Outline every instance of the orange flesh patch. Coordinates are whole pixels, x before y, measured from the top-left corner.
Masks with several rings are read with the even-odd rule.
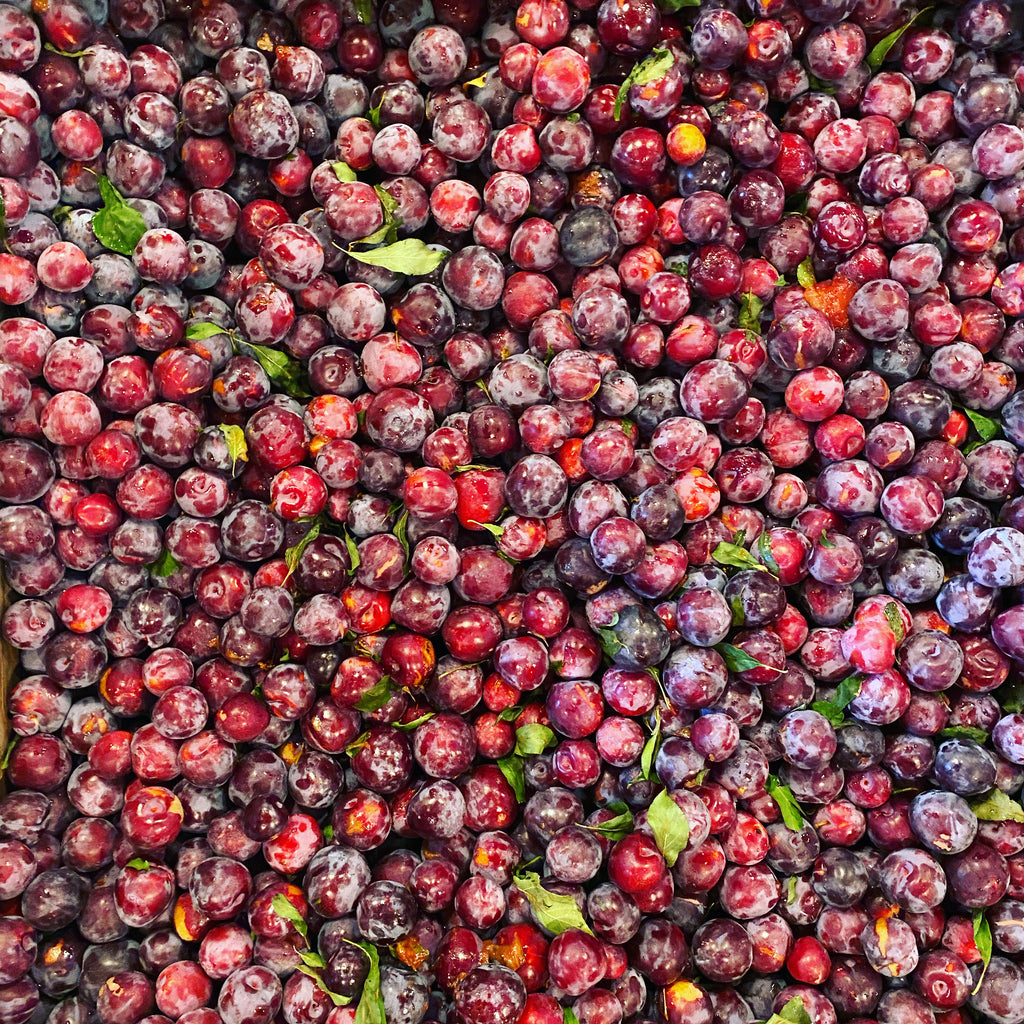
[[[847,309],[849,302],[858,289],[857,285],[840,275],[838,275],[830,281],[819,282],[812,287],[804,289],[804,297],[808,304],[825,314],[833,326],[844,328],[849,326],[849,319]]]

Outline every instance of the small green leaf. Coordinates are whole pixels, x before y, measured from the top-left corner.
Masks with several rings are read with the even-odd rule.
[[[952,726],[943,729],[939,732],[939,736],[944,739],[965,739],[973,741],[981,746],[988,740],[989,736],[988,732],[979,728],[967,726]]]
[[[463,88],[471,86],[477,88],[481,88],[485,86],[487,82],[488,72],[486,71],[478,76],[463,83]]]
[[[406,563],[408,563],[410,556],[410,546],[407,535],[407,530],[409,514],[408,508],[404,508],[393,528],[393,533],[400,543],[404,553]]]
[[[621,839],[632,831],[633,821],[633,814],[627,809],[615,816],[598,824],[581,826],[613,840]]]
[[[1024,680],[1017,680],[1003,684],[999,691],[999,700],[1004,712],[1009,713],[1019,713],[1024,711]]]
[[[1001,425],[998,421],[985,416],[973,410],[964,408],[963,412],[984,442],[987,442],[995,438],[1001,431]]]
[[[837,726],[844,721],[845,717],[841,709],[831,702],[821,700],[812,702],[811,709],[824,716],[833,726]]]
[[[780,1013],[771,1016],[765,1024],[811,1024],[811,1018],[801,998],[795,997],[785,1004]]]
[[[421,276],[431,273],[443,262],[447,254],[442,251],[429,248],[420,238],[406,238],[382,247],[362,252],[346,250],[347,254],[358,261],[371,265],[382,267],[393,272],[413,276]]]
[[[357,180],[356,172],[344,161],[336,161],[331,164],[332,169],[340,182],[352,182]]]
[[[977,993],[980,989],[992,957],[993,949],[993,942],[991,928],[983,908],[978,908],[973,915],[973,929],[975,945],[981,957],[982,969],[973,993]]]
[[[395,728],[401,731],[412,731],[420,725],[430,720],[435,716],[435,712],[428,712],[409,722],[403,723],[394,723]]]
[[[824,81],[809,72],[807,73],[809,88],[814,91],[822,92],[828,95],[833,96],[837,95],[838,90],[836,85],[830,81]],[[802,212],[806,212],[806,208]]]
[[[497,760],[497,765],[513,790],[517,800],[521,805],[526,799],[525,777],[522,758],[516,755],[512,754]]]
[[[65,51],[58,48],[49,42],[45,42],[42,47],[46,50],[67,58],[76,59],[92,53],[92,49],[87,49],[76,51]]]
[[[334,840],[334,827],[328,822],[321,830],[324,841],[329,844]]]
[[[523,709],[518,704],[504,709],[497,716],[498,721],[514,722],[521,714]]]
[[[244,431],[239,425],[217,424],[218,428],[224,436],[227,446],[229,456],[232,460],[232,473],[236,468],[238,460],[248,461],[248,451]]]
[[[663,77],[675,63],[675,59],[672,53],[665,49],[654,49],[652,56],[635,65],[626,77],[620,87],[614,104],[613,113],[615,120],[620,120],[622,108],[628,97],[629,91],[632,85],[643,85]]]
[[[297,398],[307,398],[312,397],[307,387],[306,373],[302,363],[280,350],[235,339],[234,345],[237,351],[254,359],[260,364],[270,379],[286,393]]]
[[[833,702],[839,709],[845,709],[853,699],[854,699],[860,694],[862,685],[862,680],[859,675],[853,674],[843,679],[838,685],[835,698]]]
[[[542,887],[539,875],[530,871],[512,876],[514,883],[523,893],[530,903],[540,925],[556,935],[570,929],[578,929],[592,935],[591,931],[572,896],[553,893]]]
[[[181,565],[170,552],[165,549],[162,554],[155,562],[151,563],[148,567],[152,576],[162,578],[169,576],[181,569]]]
[[[787,893],[787,898],[786,900],[787,906],[791,906],[796,900],[798,896],[797,879],[795,876],[790,876],[788,880]]]
[[[575,123],[579,121],[581,117],[580,112],[574,111],[566,115],[566,120],[570,123]]]
[[[826,530],[823,528],[819,537],[818,544],[825,549],[834,549],[837,545],[828,538]]]
[[[126,256],[132,256],[140,239],[147,229],[145,221],[140,213],[128,204],[112,184],[107,176],[100,174],[98,178],[99,189],[104,205],[93,215],[91,223],[96,238],[105,247]]]
[[[370,969],[364,982],[361,997],[355,1013],[355,1024],[387,1024],[385,1014],[383,997],[381,993],[380,976],[379,953],[373,944],[365,942],[356,942],[352,944],[359,946],[367,956],[370,962]]]
[[[807,256],[797,267],[797,279],[800,286],[804,288],[812,288],[816,283],[811,256]]]
[[[757,543],[758,553],[763,564],[773,575],[778,576],[779,572],[779,565],[772,552],[771,540],[767,531],[763,531],[758,538]]]
[[[360,557],[357,545],[346,529],[343,534],[350,561],[350,570],[354,573],[360,564]]]
[[[192,320],[187,325],[184,334],[186,340],[203,340],[215,335],[230,333],[227,329],[215,323],[204,321],[198,321]]]
[[[579,1021],[572,1008],[567,1006],[563,1011],[563,1024],[579,1024]]]
[[[498,525],[491,523],[486,523],[475,520],[469,520],[470,525],[475,525],[488,532],[497,539],[499,539],[503,536],[504,528]]]
[[[719,643],[713,647],[723,658],[730,672],[740,672],[760,667],[771,668],[757,660],[738,647],[727,643]]]
[[[374,128],[379,130],[380,126],[380,114],[381,104],[379,104],[375,107],[369,109],[368,116]]]
[[[799,831],[807,824],[800,807],[788,786],[782,785],[776,777],[769,775],[766,790],[777,805],[784,823],[787,828],[794,831]]]
[[[331,1000],[334,1006],[343,1006],[348,1004],[352,1001],[349,997],[345,997],[333,992],[328,988],[319,971],[307,965],[304,962],[296,966],[296,970],[300,973],[304,974],[313,979],[317,985]],[[301,951],[299,955],[301,959],[304,955]],[[306,955],[316,956],[316,954],[308,954]]]
[[[750,331],[756,334],[760,334],[760,315],[763,309],[763,302],[752,292],[747,292],[742,295],[738,320],[739,329]]]
[[[5,771],[8,767],[11,757],[17,743],[17,737],[13,737],[8,743],[3,753],[2,759],[0,759],[0,772]]]
[[[689,836],[689,823],[684,813],[667,790],[662,790],[654,799],[648,809],[648,823],[653,831],[655,840],[669,867],[674,866],[680,854],[687,844]]]
[[[355,11],[358,19],[362,24],[372,24],[374,20],[374,10],[371,0],[354,0]]]
[[[889,601],[884,607],[883,611],[888,624],[895,637],[897,645],[903,640],[906,632],[901,614],[899,608],[895,602]]]
[[[602,628],[596,630],[598,636],[599,642],[603,652],[610,660],[614,660],[617,655],[626,645],[622,643],[612,629]]]
[[[757,561],[751,553],[740,544],[725,542],[720,542],[712,553],[712,559],[719,564],[744,569],[755,569],[767,571],[766,566]]]
[[[127,862],[126,866],[139,871],[147,870],[151,867],[151,863],[147,860],[142,858],[134,858]]]
[[[990,791],[984,798],[971,803],[971,809],[978,819],[988,821],[1012,821],[1024,823],[1024,808],[1000,789],[996,788]]]
[[[284,557],[288,570],[285,578],[286,582],[296,570],[302,554],[311,542],[319,536],[321,527],[319,522],[314,522],[306,534],[293,546],[286,549]]]
[[[640,764],[642,777],[647,780],[651,780],[655,759],[660,745],[661,727],[660,709],[656,707],[654,713],[654,728],[641,753]]]
[[[276,914],[292,924],[297,932],[306,940],[308,932],[308,927],[300,912],[287,898],[284,894],[278,893],[272,898],[271,907]]]
[[[867,55],[866,60],[872,71],[876,71],[882,66],[891,50],[903,35],[914,23],[920,16],[932,8],[924,8],[916,13],[902,26],[887,35],[877,43]]]
[[[538,755],[543,753],[549,746],[553,746],[556,741],[555,733],[550,727],[539,724],[529,724],[519,727],[516,731],[516,738],[515,753],[522,756]]]
[[[306,966],[310,967],[323,969],[327,964],[319,954],[309,950],[299,950],[298,954],[301,960]]]
[[[376,684],[365,693],[354,705],[355,709],[362,712],[371,713],[377,711],[387,703],[394,694],[395,688],[389,675],[384,675]]]
[[[695,8],[700,6],[702,0],[658,0],[658,6],[663,12],[670,13],[674,13],[687,8]]]

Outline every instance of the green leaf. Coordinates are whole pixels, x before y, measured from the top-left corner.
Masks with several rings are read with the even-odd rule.
[[[798,265],[797,272],[797,279],[800,286],[804,288],[812,288],[816,283],[816,281],[813,269],[812,258],[809,256]]]
[[[687,845],[689,834],[689,823],[684,813],[666,789],[662,790],[654,799],[648,809],[648,823],[653,831],[655,840],[669,867],[673,867],[682,851]]]
[[[420,238],[406,238],[382,247],[362,252],[345,250],[348,255],[360,262],[384,268],[393,272],[413,276],[421,276],[431,273],[443,262],[447,254],[442,251],[429,248]]]
[[[375,245],[385,241],[394,242],[397,237],[397,229],[402,223],[401,219],[394,216],[399,204],[381,185],[375,185],[374,189],[381,203],[384,215],[382,226],[374,232],[369,235],[359,239],[353,244],[368,245]]]
[[[170,552],[165,549],[160,557],[148,566],[152,576],[162,578],[169,576],[182,568],[181,563],[178,562]]]
[[[654,763],[660,745],[661,725],[660,710],[656,706],[654,714],[654,728],[641,753],[640,763],[643,779],[651,780]]]
[[[877,71],[885,61],[890,51],[903,35],[914,23],[920,16],[932,8],[924,8],[912,16],[904,25],[887,35],[877,43],[867,55],[866,60],[872,71]]]
[[[76,59],[94,52],[90,49],[86,49],[77,51],[65,51],[58,48],[49,42],[44,42],[43,47],[44,49],[64,57]]]
[[[353,573],[359,566],[361,561],[357,545],[346,529],[343,535],[345,540],[346,548],[350,558],[350,568]]]
[[[435,712],[429,712],[420,716],[414,720],[406,723],[394,723],[394,727],[401,731],[411,731],[420,725],[435,717]]]
[[[514,722],[521,714],[523,710],[521,706],[516,705],[503,709],[497,716],[498,721],[503,721]]]
[[[978,908],[973,915],[973,930],[975,944],[981,957],[982,969],[973,993],[977,993],[981,986],[992,957],[993,943],[991,928],[983,908]]]
[[[845,709],[853,699],[854,699],[860,694],[862,685],[862,680],[858,675],[854,674],[843,679],[838,685],[835,698],[833,702],[839,709]]]
[[[809,88],[812,90],[824,93],[831,96],[835,96],[838,91],[837,87],[832,81],[824,81],[809,72],[807,73]],[[806,208],[802,212],[806,212]]]
[[[332,843],[334,836],[334,828],[329,822],[321,830],[325,843]]]
[[[203,340],[215,335],[230,333],[229,330],[215,323],[204,321],[193,321],[188,322],[184,334],[186,340]]]
[[[787,898],[786,900],[787,906],[792,906],[798,895],[797,884],[797,878],[794,876],[790,876],[788,880],[787,893]]]
[[[760,334],[760,315],[763,309],[763,302],[752,292],[747,292],[742,295],[738,320],[738,327],[743,330],[751,331],[756,334]]]
[[[469,520],[470,525],[475,525],[488,532],[497,539],[500,540],[504,532],[504,528],[498,525],[491,523],[486,523],[475,520]]]
[[[811,1018],[801,998],[795,997],[786,1003],[780,1012],[771,1016],[765,1024],[811,1024]]]
[[[563,1024],[579,1024],[578,1018],[571,1007],[565,1007],[563,1011]]]
[[[218,428],[224,436],[227,446],[229,455],[232,460],[232,473],[236,468],[238,460],[248,461],[248,451],[244,431],[239,425],[218,424]]]
[[[299,934],[306,940],[308,933],[308,927],[302,915],[284,894],[278,893],[272,898],[271,905],[272,910],[279,916],[291,923]]]
[[[617,655],[626,645],[619,640],[614,630],[607,628],[599,628],[596,630],[598,637],[599,643],[604,653],[609,659],[614,660]]]
[[[766,571],[766,567],[756,560],[750,552],[740,544],[725,542],[720,542],[712,553],[713,560],[722,565],[745,569],[756,569]]]
[[[821,700],[812,702],[811,709],[824,716],[833,726],[837,726],[844,721],[845,717],[841,709],[831,702]]]
[[[1024,823],[1024,808],[1000,789],[996,788],[990,791],[984,798],[971,803],[971,809],[978,819],[988,821],[1012,821]]]
[[[381,104],[379,104],[375,107],[369,109],[368,116],[374,128],[379,130],[380,126],[380,112]]]
[[[988,732],[979,728],[967,726],[952,726],[943,729],[939,732],[939,736],[944,739],[968,739],[982,745],[988,740],[989,736]]]
[[[827,549],[832,549],[836,548],[836,544],[828,538],[826,530],[823,528],[819,537],[818,542],[821,547]]]
[[[988,442],[997,436],[1001,431],[1001,426],[998,421],[985,416],[973,410],[964,408],[963,412],[984,442]]]
[[[572,896],[553,893],[542,887],[539,875],[531,872],[513,875],[513,881],[526,897],[530,903],[538,922],[545,928],[557,935],[569,929],[578,929],[592,935],[591,931]]]
[[[766,790],[777,805],[784,823],[787,828],[794,831],[799,831],[807,824],[800,807],[788,786],[782,785],[776,777],[769,775]]]
[[[93,215],[91,223],[96,238],[105,247],[126,256],[131,256],[140,239],[147,229],[146,224],[141,214],[128,204],[112,184],[107,176],[100,174],[98,178],[99,189],[104,205]]]
[[[371,0],[354,0],[355,11],[358,19],[362,24],[372,24],[374,20],[374,10]]]
[[[344,161],[336,161],[331,164],[332,169],[340,182],[352,182],[357,180],[356,172]]]
[[[652,56],[635,65],[626,77],[620,87],[614,104],[613,113],[615,120],[620,120],[622,108],[628,97],[629,91],[632,85],[642,85],[663,77],[675,63],[675,59],[671,52],[665,49],[654,49]]]
[[[581,826],[613,840],[621,839],[632,831],[633,821],[633,814],[627,809],[619,814],[607,820],[594,825],[585,825]]]
[[[903,621],[899,608],[894,602],[890,601],[883,608],[884,614],[888,624],[895,637],[897,645],[901,642],[905,635],[905,629]]]
[[[772,552],[771,540],[767,531],[765,531],[760,534],[757,541],[758,553],[763,564],[773,575],[778,576],[779,572],[779,565]]]
[[[311,542],[319,536],[321,527],[319,522],[314,522],[311,527],[298,543],[286,550],[284,556],[286,565],[288,569],[285,580],[289,579],[296,569],[302,554]]]
[[[297,398],[311,398],[307,385],[305,370],[302,363],[280,350],[239,340],[234,340],[236,351],[255,359],[260,364],[270,379],[286,393]]]
[[[17,743],[17,736],[9,741],[3,753],[2,759],[0,759],[0,772],[5,771],[8,767],[11,756]]]
[[[1004,684],[999,688],[998,699],[1005,713],[1019,713],[1024,710],[1024,680],[1018,680]]]
[[[726,643],[720,643],[713,647],[723,658],[730,672],[740,672],[760,667],[770,667],[752,657],[739,647]]]
[[[358,711],[370,713],[377,711],[389,701],[395,692],[395,688],[389,675],[384,675],[373,687],[366,692],[354,706]]]
[[[410,556],[410,546],[407,535],[407,531],[409,512],[407,508],[404,508],[393,528],[393,534],[399,541],[402,547],[404,554],[406,563],[408,563]]]
[[[142,858],[134,858],[127,863],[126,866],[138,871],[147,870],[151,867],[151,863],[147,860]]]
[[[554,745],[556,741],[555,733],[550,727],[539,724],[530,724],[519,727],[516,731],[516,738],[515,753],[522,756],[538,755],[543,753],[548,747]]]
[[[298,954],[303,964],[309,967],[318,968],[322,969],[326,967],[326,963],[320,955],[310,950],[299,950]]]
[[[333,992],[328,988],[319,971],[303,963],[295,967],[297,971],[312,978],[317,985],[331,1000],[335,1006],[343,1006],[350,1003],[351,999]],[[300,959],[304,956],[303,952],[299,952]],[[312,956],[316,956],[316,954],[305,954]]]
[[[526,794],[524,770],[522,758],[512,754],[497,760],[497,765],[513,790],[517,800],[521,805],[525,800]]]
[[[374,944],[363,942],[356,942],[352,944],[359,946],[369,958],[370,968],[364,983],[360,1000],[355,1013],[355,1024],[387,1024],[380,984],[380,973],[379,954]]]

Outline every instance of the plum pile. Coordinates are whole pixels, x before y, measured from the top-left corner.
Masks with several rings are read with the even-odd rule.
[[[23,0],[0,4],[0,548],[9,593],[0,631],[21,662],[9,686],[0,819],[0,1024],[1022,1024],[1024,1007],[1024,388],[1024,6],[1016,0],[521,0]]]

